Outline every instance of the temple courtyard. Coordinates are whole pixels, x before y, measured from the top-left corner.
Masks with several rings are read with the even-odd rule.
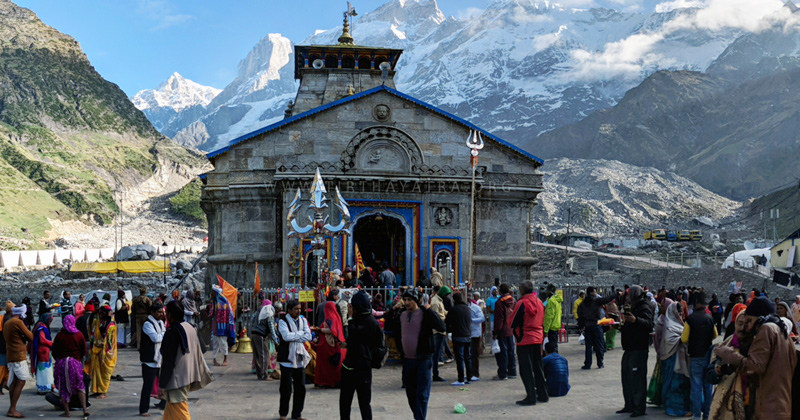
[[[572,391],[565,397],[551,398],[550,402],[530,407],[516,406],[515,401],[524,397],[521,380],[491,381],[497,367],[492,355],[481,356],[481,381],[462,387],[454,387],[447,383],[434,383],[427,417],[432,420],[453,418],[492,419],[617,419],[628,418],[627,414],[615,414],[623,405],[620,380],[620,361],[623,353],[620,347],[607,353],[604,369],[581,370],[584,347],[578,344],[577,336],[570,336],[570,342],[560,344],[560,352],[569,360]],[[259,381],[250,372],[251,354],[230,354],[228,367],[211,367],[216,380],[205,389],[191,394],[190,407],[194,419],[278,419],[279,381]],[[117,371],[125,380],[112,382],[108,400],[89,399],[93,405],[90,410],[92,419],[118,419],[136,417],[138,413],[139,394],[142,383],[138,354],[135,349],[120,349]],[[411,415],[401,383],[401,365],[390,361],[384,368],[373,371],[372,406],[374,419],[410,419]],[[307,395],[303,417],[310,419],[339,419],[338,406],[339,391],[335,389],[314,389],[313,385],[307,385]],[[35,381],[29,381],[20,400],[19,410],[30,418],[55,418],[62,413],[36,394]],[[452,382],[456,379],[456,367],[452,363],[444,366],[441,375]],[[662,409],[648,407],[648,419],[668,418]],[[460,402],[468,409],[466,414],[454,414],[454,406]],[[8,394],[0,399],[0,411],[8,408]],[[361,419],[355,399],[352,410],[352,419]],[[650,351],[649,373],[655,364],[655,351]],[[161,412],[154,408],[150,411],[155,419],[161,416]],[[206,354],[206,361],[211,365],[211,351]],[[80,417],[80,412],[73,411],[73,417]]]

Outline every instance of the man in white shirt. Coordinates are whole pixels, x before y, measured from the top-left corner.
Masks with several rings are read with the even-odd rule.
[[[277,361],[281,364],[280,399],[279,415],[281,420],[286,420],[289,413],[289,401],[294,391],[294,398],[292,406],[292,419],[300,419],[304,405],[306,391],[305,386],[305,369],[311,358],[305,347],[305,343],[312,339],[311,330],[307,321],[301,314],[302,310],[299,301],[293,299],[287,302],[287,314],[278,321],[278,330],[280,337],[280,342],[277,353]]]
[[[165,321],[165,311],[163,305],[157,301],[151,307],[151,313],[143,324],[139,351],[142,370],[143,384],[140,396],[140,401],[139,410],[140,416],[149,417],[149,408],[150,396],[154,387],[155,381],[159,374],[159,369],[161,365],[161,354],[160,349],[166,330]],[[165,407],[166,401],[161,401],[157,407],[163,410]]]

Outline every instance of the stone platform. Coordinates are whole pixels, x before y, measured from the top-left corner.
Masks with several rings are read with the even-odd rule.
[[[578,344],[577,336],[570,336],[570,342],[560,344],[561,353],[569,360],[572,390],[566,397],[551,398],[550,402],[530,407],[519,407],[513,403],[524,397],[520,379],[499,382],[489,380],[495,373],[496,365],[492,355],[481,356],[481,373],[484,380],[462,387],[454,387],[447,383],[434,383],[427,417],[432,420],[453,418],[458,419],[623,419],[629,416],[614,413],[623,406],[620,379],[620,362],[622,354],[620,347],[606,354],[605,369],[581,370],[584,347]],[[212,367],[216,381],[205,389],[191,394],[190,407],[194,419],[278,419],[278,381],[258,381],[250,372],[251,354],[231,354],[228,367]],[[123,419],[137,416],[141,377],[137,351],[121,348],[117,373],[123,375],[125,382],[112,381],[108,400],[89,399],[93,405],[90,409],[92,419]],[[372,402],[374,418],[384,420],[411,418],[404,391],[400,386],[401,368],[399,364],[388,364],[384,368],[374,371]],[[309,384],[303,417],[310,419],[337,419],[339,391],[334,389],[316,389]],[[35,381],[29,381],[20,400],[19,409],[30,418],[57,418],[61,412],[57,411],[40,396],[36,395]],[[447,364],[442,370],[442,376],[450,381],[456,380],[455,365]],[[648,407],[648,419],[666,419],[663,409]],[[464,404],[468,411],[465,415],[454,414],[453,407],[458,403]],[[8,408],[8,395],[0,398],[0,415]],[[650,351],[648,372],[652,372],[655,361],[655,351]],[[352,419],[361,419],[355,399],[352,409]],[[161,418],[161,411],[150,409],[154,418]],[[211,353],[207,352],[206,359],[211,366]],[[81,413],[73,411],[73,418]]]

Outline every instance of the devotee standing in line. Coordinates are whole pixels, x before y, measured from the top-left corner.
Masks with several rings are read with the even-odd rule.
[[[433,331],[445,332],[445,325],[441,318],[429,308],[420,307],[420,294],[414,289],[410,289],[403,293],[403,308],[397,314],[401,328],[397,339],[398,349],[403,359],[403,372],[402,382],[405,387],[408,403],[415,420],[425,420],[427,416],[428,401],[430,397],[434,344]]]
[[[467,372],[467,376],[470,381],[480,381],[479,358],[481,350],[483,332],[482,328],[486,320],[484,311],[476,301],[472,301],[469,306],[471,311],[471,335],[470,350],[472,358],[471,368],[472,368],[471,372]],[[472,296],[479,298],[479,294],[476,292]]]
[[[190,420],[191,416],[188,403],[190,391],[200,390],[214,380],[204,359],[196,330],[191,324],[184,322],[184,309],[178,301],[172,301],[167,304],[166,316],[170,326],[165,333],[160,351],[162,362],[159,376],[160,392],[167,403],[163,418],[165,420]]]
[[[150,397],[153,391],[156,380],[159,375],[162,359],[160,351],[166,330],[165,321],[166,315],[163,307],[159,301],[151,306],[151,314],[143,325],[139,345],[140,361],[142,370],[143,384],[140,394],[139,415],[149,417],[149,413]]]
[[[117,327],[111,316],[112,308],[108,305],[103,305],[98,312],[98,317],[94,322],[94,326],[92,335],[91,362],[91,392],[99,399],[106,399],[111,379],[116,367],[118,355],[117,340]]]
[[[622,362],[622,383],[625,406],[616,413],[631,413],[631,417],[638,417],[646,415],[647,380],[647,361],[649,349],[650,334],[653,330],[654,322],[653,307],[640,286],[634,285],[629,288],[628,303],[623,313],[624,321],[621,329],[623,353]],[[601,300],[595,297],[595,301]],[[630,304],[630,310],[626,309]]]
[[[464,375],[469,375],[472,371],[471,338],[472,328],[472,312],[468,306],[462,293],[455,293],[453,296],[454,302],[453,306],[446,316],[445,322],[447,329],[452,335],[458,377],[456,382],[451,383],[452,386],[463,386],[470,383],[470,377]]]
[[[44,291],[43,296],[39,303],[37,316],[41,317],[45,313],[50,312],[54,306],[49,301],[51,297],[51,293],[48,291]]]
[[[516,303],[515,299],[510,293],[510,288],[508,284],[504,283],[499,286],[499,291],[501,296],[495,303],[494,315],[495,319],[493,330],[492,338],[498,340],[500,351],[495,355],[498,367],[497,375],[491,379],[496,380],[514,379],[517,375],[516,359],[513,342],[511,325],[513,309]]]
[[[683,334],[681,339],[687,346],[690,359],[692,412],[695,419],[708,418],[711,404],[713,387],[706,379],[706,369],[710,362],[709,353],[713,341],[718,335],[713,317],[706,313],[706,296],[704,292],[694,293],[694,312],[686,319]]]
[[[525,406],[535,405],[537,402],[544,403],[549,401],[542,364],[542,344],[544,340],[544,328],[545,308],[542,302],[534,293],[534,286],[530,280],[526,280],[520,286],[521,299],[516,303],[512,318],[511,328],[516,340],[520,374],[526,393],[526,397],[515,403]]]
[[[268,373],[272,372],[269,365],[271,355],[270,350],[272,342],[275,336],[275,327],[274,318],[275,310],[270,300],[264,299],[262,302],[262,306],[257,315],[253,319],[250,330],[251,337],[253,341],[253,356],[255,363],[257,378],[260,380],[266,380]],[[266,337],[270,337],[268,342]]]
[[[137,350],[140,346],[140,341],[143,325],[150,315],[151,311],[150,307],[153,303],[151,299],[147,295],[147,291],[146,287],[140,287],[139,289],[140,295],[134,298],[132,304],[132,312],[135,317],[136,323],[136,339]]]
[[[292,299],[287,302],[287,313],[278,321],[278,329],[280,337],[280,343],[278,349],[278,361],[281,366],[280,399],[279,415],[281,420],[286,420],[289,413],[289,403],[293,395],[291,419],[300,419],[303,411],[306,391],[305,386],[305,369],[312,359],[304,344],[312,339],[311,330],[305,318],[301,314],[302,309],[299,301]]]
[[[118,330],[118,338],[119,342],[118,344],[120,348],[127,348],[127,336],[130,326],[130,321],[129,306],[127,302],[125,292],[122,290],[118,290],[118,296],[115,303],[114,317]]]
[[[751,383],[757,382],[755,408],[757,418],[762,419],[788,420],[792,419],[792,379],[797,363],[797,352],[784,323],[776,316],[774,303],[764,296],[753,299],[741,316],[744,316],[744,333],[754,334],[752,344],[746,357],[731,346],[717,346],[713,352],[725,362],[737,368],[750,378]]]
[[[325,320],[320,327],[316,327],[312,330],[321,334],[316,350],[317,354],[316,370],[314,380],[315,386],[320,387],[333,388],[339,386],[341,379],[341,372],[342,360],[346,355],[346,351],[338,345],[345,342],[344,327],[341,319],[338,314],[337,305],[333,302],[326,302],[324,310],[325,312]]]
[[[85,300],[85,296],[84,294],[80,294],[77,301],[74,306],[74,315],[76,319],[80,318],[84,313],[85,311],[85,307],[86,303]]]
[[[71,301],[71,293],[66,290],[62,292],[62,296],[60,310],[62,317],[69,315],[73,315],[74,307]]]
[[[74,397],[78,397],[82,407],[84,417],[89,416],[86,404],[86,388],[84,380],[83,360],[86,354],[85,338],[75,325],[76,321],[74,315],[66,315],[63,321],[63,327],[53,341],[52,353],[55,360],[55,386],[59,391],[59,396],[65,411],[62,417],[70,417],[70,400]]]
[[[362,420],[372,420],[371,399],[373,356],[383,341],[383,332],[375,318],[372,314],[369,295],[363,290],[356,293],[351,300],[351,305],[353,309],[353,316],[348,324],[347,342],[340,344],[348,349],[342,367],[341,389],[339,403],[340,419],[349,420],[354,393],[358,395],[358,403]]]
[[[557,292],[557,287],[552,283],[547,286],[547,291],[550,296],[547,300],[544,317],[544,333],[549,342],[555,343],[556,349],[558,345],[558,334],[562,326],[562,309],[563,299]]]
[[[571,387],[569,383],[569,369],[567,359],[557,353],[557,347],[554,343],[548,342],[545,346],[545,356],[542,361],[544,374],[546,379],[548,397],[558,397],[567,395]]]
[[[213,362],[214,366],[227,366],[228,350],[228,337],[236,338],[236,333],[234,315],[231,305],[228,300],[223,294],[222,288],[217,285],[212,285],[212,298],[214,301],[212,308],[211,321],[213,324],[214,338],[214,353]],[[217,360],[217,355],[221,352],[225,356],[221,365]]]
[[[26,327],[22,319],[27,314],[27,305],[12,308],[12,319],[5,323],[3,333],[7,348],[7,354],[9,374],[9,378],[8,382],[9,386],[10,405],[7,414],[8,417],[17,418],[22,418],[25,416],[16,409],[17,403],[27,380],[32,379],[27,359],[27,343],[33,341],[33,335],[30,330]]]
[[[605,338],[601,327],[597,323],[602,317],[601,311],[602,307],[616,298],[616,295],[610,293],[605,297],[599,297],[595,287],[587,287],[586,295],[579,307],[580,315],[584,326],[585,346],[585,357],[584,364],[581,369],[587,370],[591,369],[592,361],[592,353],[594,352],[598,368],[604,368]],[[652,311],[650,319],[652,330]]]
[[[439,375],[439,367],[444,364],[442,359],[446,337],[446,330],[434,332],[433,338],[432,357],[432,381],[437,382],[443,382],[446,380]],[[443,287],[448,287],[446,286],[433,286],[433,295],[430,302],[430,309],[444,322],[446,318],[447,312],[444,305],[443,299],[439,294]]]
[[[37,386],[37,391],[40,395],[44,395],[51,391],[53,386],[53,366],[51,358],[51,350],[53,342],[51,339],[50,325],[54,316],[48,312],[41,316],[34,328],[33,333],[34,339],[31,348],[30,355],[32,372],[36,378]]]

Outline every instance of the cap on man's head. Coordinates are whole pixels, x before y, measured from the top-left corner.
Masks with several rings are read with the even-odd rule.
[[[402,297],[405,298],[409,298],[413,300],[419,304],[420,300],[420,298],[419,294],[415,289],[411,288],[404,292],[404,293]]]
[[[754,299],[747,307],[745,311],[745,315],[753,316],[758,317],[770,315],[776,313],[776,308],[775,303],[763,296]]]

